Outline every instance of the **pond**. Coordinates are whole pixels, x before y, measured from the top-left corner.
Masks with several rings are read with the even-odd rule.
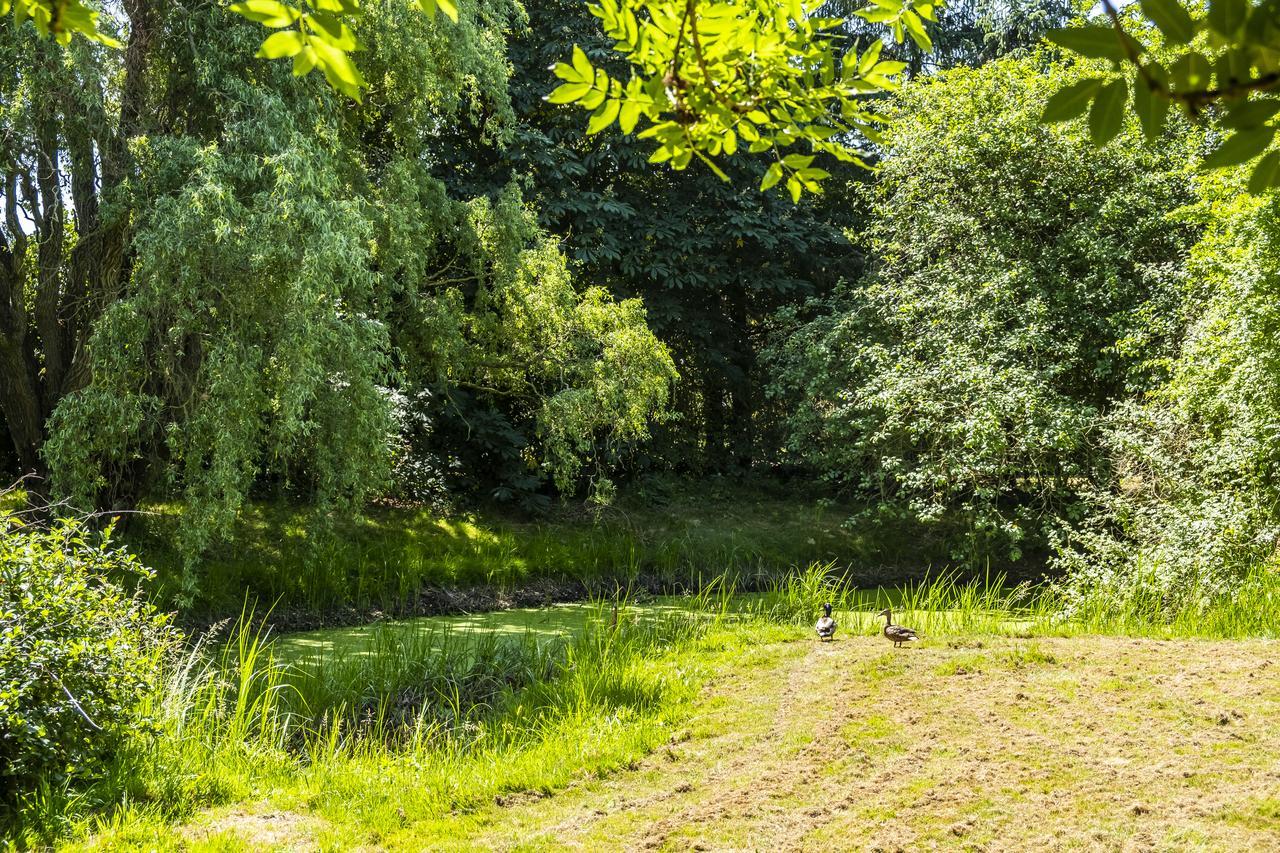
[[[610,621],[613,617],[611,603],[577,602],[530,608],[522,608],[467,614],[423,617],[401,620],[386,620],[359,626],[317,630],[285,635],[274,641],[275,652],[282,661],[309,663],[330,660],[354,660],[373,657],[383,653],[389,645],[404,647],[440,646],[464,638],[488,640],[555,640],[565,638],[582,629],[591,621]],[[620,609],[620,617],[631,620],[655,620],[666,615],[688,612],[692,599],[667,595],[640,603],[628,603]]]

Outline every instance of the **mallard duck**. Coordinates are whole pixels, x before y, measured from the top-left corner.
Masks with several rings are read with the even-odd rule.
[[[836,630],[836,623],[831,615],[833,606],[829,603],[823,603],[824,616],[820,617],[815,626],[815,629],[821,641],[824,641],[832,639]]]
[[[883,636],[894,643],[895,648],[906,642],[916,641],[920,639],[914,630],[902,626],[894,625],[892,621],[892,609],[886,608],[877,615],[886,617],[886,624],[883,630]]]

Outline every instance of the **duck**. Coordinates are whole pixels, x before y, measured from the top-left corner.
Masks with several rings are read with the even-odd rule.
[[[833,639],[836,628],[836,623],[831,615],[833,606],[829,603],[823,603],[824,616],[820,617],[815,626],[815,629],[821,641]]]
[[[895,648],[900,647],[903,643],[916,641],[920,639],[914,630],[902,626],[894,625],[892,621],[892,610],[887,608],[876,615],[886,617],[886,623],[883,629],[883,636],[894,643]]]

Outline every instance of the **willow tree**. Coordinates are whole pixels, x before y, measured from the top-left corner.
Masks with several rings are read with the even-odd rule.
[[[529,466],[571,490],[601,442],[641,439],[665,404],[673,369],[665,348],[648,332],[642,307],[575,286],[556,245],[537,229],[513,185],[488,198],[453,198],[433,173],[441,159],[424,130],[466,112],[480,119],[492,144],[501,144],[510,125],[504,33],[522,11],[504,0],[468,4],[456,24],[433,21],[392,0],[365,11],[373,23],[362,65],[370,85],[358,108],[314,77],[294,77],[287,67],[253,58],[258,28],[200,3],[130,4],[100,28],[129,34],[124,52],[79,39],[63,49],[26,28],[3,27],[2,154],[5,170],[0,356],[7,376],[0,405],[24,466],[48,469],[56,490],[81,502],[120,506],[152,493],[185,499],[184,543],[193,553],[226,526],[252,486],[266,476],[290,484],[322,508],[357,504],[384,485],[399,445],[394,410],[404,391],[425,385],[474,388],[530,430]]]

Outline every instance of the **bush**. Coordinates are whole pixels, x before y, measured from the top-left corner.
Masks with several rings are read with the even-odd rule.
[[[1082,513],[1079,487],[1108,473],[1094,436],[1114,401],[1140,394],[1160,378],[1154,364],[1176,350],[1162,319],[1175,315],[1195,225],[1169,219],[1168,212],[1193,200],[1185,172],[1194,133],[1177,124],[1157,146],[1143,145],[1134,125],[1113,145],[1096,150],[1079,126],[1040,124],[1045,99],[1062,84],[1091,72],[1089,68],[1051,64],[1038,54],[939,74],[905,88],[888,112],[896,118],[873,195],[873,220],[865,238],[874,261],[869,273],[822,306],[779,316],[780,331],[766,356],[774,375],[770,393],[788,408],[789,450],[838,488],[869,501],[859,524],[914,525],[948,547],[948,558],[973,566],[1045,552],[1049,531]]]
[[[1114,410],[1101,437],[1115,473],[1091,491],[1088,524],[1070,532],[1057,560],[1067,575],[1068,602],[1084,610],[1103,593],[1128,610],[1135,601],[1167,618],[1208,608],[1216,600],[1241,594],[1250,579],[1275,571],[1280,548],[1280,362],[1280,202],[1275,197],[1246,195],[1240,175],[1212,174],[1198,180],[1200,202],[1185,213],[1205,223],[1203,235],[1192,249],[1181,345],[1169,365],[1169,379],[1141,399]]]
[[[158,680],[162,654],[170,635],[165,616],[121,585],[150,575],[135,557],[111,544],[110,529],[99,535],[79,521],[62,521],[47,527],[23,523],[19,517],[0,510],[0,814],[17,809],[24,798],[41,788],[62,789],[89,781],[119,747],[127,733],[145,729],[147,721],[139,717],[139,701]]]

